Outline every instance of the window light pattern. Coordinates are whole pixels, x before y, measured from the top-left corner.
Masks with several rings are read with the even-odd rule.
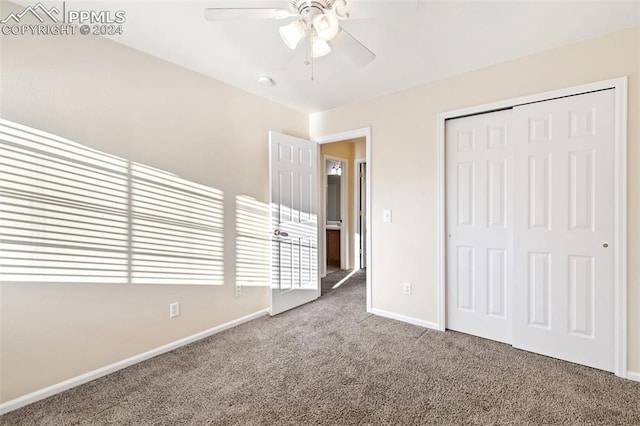
[[[169,173],[131,162],[47,133],[5,120],[0,119],[0,280],[4,282],[68,282],[223,285],[223,195],[221,191],[187,181]]]
[[[181,179],[173,175],[141,165],[132,163],[132,283],[169,284],[179,281],[185,284],[223,284],[223,214],[222,193],[211,188]]]
[[[271,244],[270,231],[270,214],[268,205],[248,196],[236,196],[236,203],[236,281],[238,286],[270,286],[270,248]]]

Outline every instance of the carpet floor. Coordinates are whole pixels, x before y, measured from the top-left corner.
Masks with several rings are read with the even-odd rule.
[[[4,425],[92,425],[115,424],[140,425],[199,424],[273,425],[322,424],[341,425],[360,424],[426,425],[459,424],[566,424],[640,425],[640,384],[597,370],[514,349],[508,345],[454,332],[443,333],[368,314],[365,310],[365,273],[361,270],[335,290],[330,288],[348,273],[341,271],[326,278],[322,297],[317,301],[273,317],[261,318],[125,369],[10,413],[0,418]]]

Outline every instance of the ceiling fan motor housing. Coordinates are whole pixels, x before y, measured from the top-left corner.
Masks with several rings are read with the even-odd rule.
[[[318,13],[324,13],[325,10],[329,10],[333,7],[334,0],[290,0],[290,6],[292,10],[298,13],[303,16],[308,13],[310,13],[314,15]],[[315,8],[315,11],[311,10]]]

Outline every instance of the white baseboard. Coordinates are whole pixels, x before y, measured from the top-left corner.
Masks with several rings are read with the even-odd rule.
[[[375,315],[376,315],[404,322],[423,327],[431,329],[440,330],[439,324],[422,320],[407,316],[386,311],[374,308],[373,308],[368,311]]]
[[[639,372],[629,371],[628,369],[626,376],[627,379],[634,381],[640,382],[640,374]]]
[[[265,309],[189,336],[148,351],[117,362],[61,382],[31,393],[0,404],[0,415],[1,415],[54,395],[130,366],[189,344],[252,320],[268,314],[268,309]]]

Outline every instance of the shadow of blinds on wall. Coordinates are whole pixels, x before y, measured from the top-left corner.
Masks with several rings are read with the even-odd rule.
[[[267,204],[248,196],[238,195],[236,199],[236,283],[240,286],[263,286],[268,287],[270,283],[270,250],[271,240],[269,208]]]
[[[38,130],[0,119],[0,282],[59,282],[177,284],[223,285],[222,191],[190,182],[168,173],[131,162]]]
[[[4,121],[0,123],[0,275],[2,281],[59,282],[104,282],[123,283],[127,281],[127,166],[126,161],[26,127]]]
[[[171,174],[132,162],[132,282],[148,284],[172,284],[178,281],[184,284],[223,284],[223,200],[221,191],[181,179]]]

